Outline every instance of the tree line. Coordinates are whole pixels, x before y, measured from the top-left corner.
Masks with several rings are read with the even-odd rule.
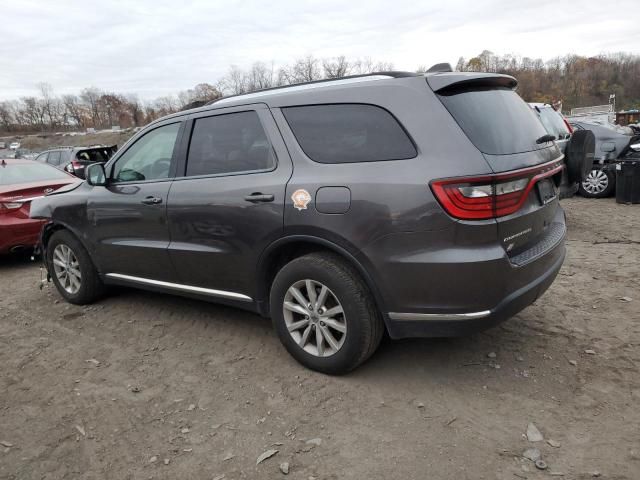
[[[0,133],[55,132],[69,130],[83,130],[87,128],[103,129],[118,125],[122,128],[141,126],[163,116],[183,110],[200,106],[226,95],[236,95],[261,89],[329,78],[340,78],[348,75],[368,73],[393,69],[393,64],[372,61],[368,58],[348,61],[344,56],[323,59],[307,56],[277,69],[273,63],[256,62],[246,71],[232,65],[228,72],[214,84],[202,83],[189,90],[147,101],[140,100],[137,95],[105,91],[95,87],[86,88],[77,94],[55,95],[51,85],[44,83],[36,84],[37,95],[24,97],[11,101],[0,101]]]
[[[461,56],[455,68],[460,71],[491,72],[506,73],[518,79],[518,92],[526,101],[550,103],[560,101],[566,114],[571,108],[607,104],[611,94],[615,94],[617,109],[625,109],[640,108],[640,56],[626,53],[605,54],[592,57],[569,55],[554,58],[545,62],[539,59],[509,55],[497,55],[486,50],[479,55],[468,60]]]
[[[37,84],[37,95],[23,97],[16,100],[0,100],[0,133],[20,133],[111,128],[114,124],[124,128],[144,125],[162,116],[182,110],[199,106],[226,95],[242,94],[261,89],[325,79],[338,78],[351,75],[393,70],[393,64],[364,59],[348,59],[344,56],[320,59],[310,55],[278,68],[272,63],[256,62],[247,69],[231,66],[227,74],[214,83],[202,83],[189,90],[151,100],[140,100],[137,95],[105,91],[95,87],[86,88],[76,94],[56,95],[49,83]],[[511,55],[496,55],[486,50],[477,56],[469,59],[461,57],[456,66],[457,71],[495,72],[513,75],[519,80],[518,91],[525,100],[533,102],[562,102],[565,111],[573,107],[607,103],[610,94],[615,94],[618,108],[639,108],[640,102],[640,56],[621,53],[585,57],[568,55],[547,61]],[[428,67],[419,67],[416,71],[423,74]]]

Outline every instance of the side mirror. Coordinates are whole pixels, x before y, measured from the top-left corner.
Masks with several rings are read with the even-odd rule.
[[[94,163],[89,165],[86,169],[85,174],[86,180],[89,185],[96,186],[106,186],[107,182],[106,175],[104,167],[104,163]]]

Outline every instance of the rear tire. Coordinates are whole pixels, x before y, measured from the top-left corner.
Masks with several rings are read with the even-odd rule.
[[[603,198],[611,196],[615,190],[615,173],[609,170],[601,169],[592,169],[585,181],[581,182],[579,187],[579,191],[582,196],[589,198]]]
[[[278,336],[289,353],[300,363],[310,369],[329,374],[344,374],[354,369],[368,359],[378,347],[384,332],[384,324],[370,292],[356,270],[337,255],[330,253],[313,253],[295,259],[284,266],[277,274],[272,285],[270,296],[270,312]],[[315,308],[324,297],[328,307]],[[328,317],[323,316],[323,308],[327,312],[342,312]],[[316,340],[320,336],[320,346],[313,345]],[[311,298],[308,309],[302,306]],[[330,334],[330,342],[325,335],[328,329]]]
[[[87,251],[77,238],[67,230],[59,230],[52,235],[47,245],[46,254],[47,269],[60,295],[69,303],[80,305],[90,304],[99,298],[104,294],[105,288]]]

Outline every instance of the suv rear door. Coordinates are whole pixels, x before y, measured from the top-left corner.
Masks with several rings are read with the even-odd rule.
[[[207,289],[201,293],[234,300],[247,300],[255,294],[254,288],[257,260],[265,247],[282,235],[285,188],[292,171],[292,164],[285,146],[268,108],[263,103],[245,106],[228,108],[194,114],[188,123],[179,168],[182,178],[177,177],[172,186],[168,204],[168,217],[171,240],[169,252],[182,284]]]

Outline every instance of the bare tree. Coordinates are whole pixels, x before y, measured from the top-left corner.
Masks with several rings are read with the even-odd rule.
[[[91,115],[89,109],[86,105],[82,103],[77,95],[63,95],[62,100],[67,116],[77,127],[84,128]]]
[[[345,57],[346,56],[340,56],[335,58],[322,60],[322,62],[324,77],[327,78],[339,78],[344,77],[350,74],[353,68],[353,67]]]
[[[274,67],[272,63],[270,67],[262,62],[255,62],[249,71],[246,75],[246,86],[248,91],[252,91],[274,87],[275,85]]]
[[[218,84],[218,88],[225,93],[232,95],[247,93],[248,89],[247,84],[247,78],[246,73],[242,71],[239,67],[232,65],[230,68],[229,73],[220,80]]]
[[[84,89],[81,93],[80,98],[89,106],[93,127],[98,128],[101,124],[100,112],[99,108],[98,101],[102,93],[100,90],[94,87]]]
[[[192,96],[193,100],[205,102],[216,100],[222,96],[221,92],[213,85],[206,83],[199,83],[193,88],[192,92]]]
[[[133,123],[136,127],[141,125],[144,121],[144,112],[143,107],[140,101],[136,95],[129,95],[125,101],[125,107],[128,111],[131,117]]]
[[[7,132],[10,131],[15,120],[13,114],[13,109],[11,104],[5,100],[0,103],[0,127]]]
[[[284,67],[279,72],[279,80],[284,84],[292,84],[308,82],[322,79],[322,75],[319,67],[320,61],[311,55],[297,60],[289,67]]]

